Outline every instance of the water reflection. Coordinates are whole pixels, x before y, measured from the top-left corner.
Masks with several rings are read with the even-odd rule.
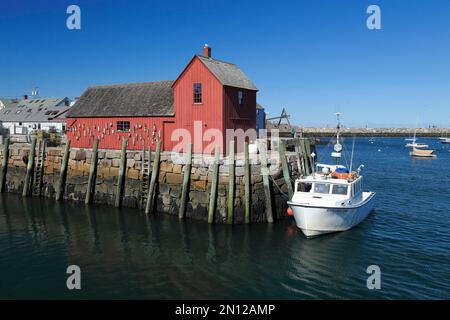
[[[133,298],[256,299],[260,298],[285,299],[316,298],[450,298],[448,284],[450,259],[448,252],[450,217],[447,212],[450,205],[448,197],[443,197],[436,203],[436,194],[450,188],[448,174],[438,169],[449,166],[450,155],[441,153],[435,161],[414,161],[405,153],[403,141],[387,140],[383,146],[383,152],[377,152],[378,146],[357,144],[358,154],[366,166],[366,186],[378,192],[377,211],[372,213],[366,221],[352,231],[306,240],[292,220],[283,220],[271,225],[264,224],[246,225],[213,225],[162,214],[147,216],[141,211],[127,208],[117,209],[105,206],[86,206],[69,202],[58,203],[47,199],[25,198],[10,194],[0,195],[0,298]],[[78,264],[82,270],[82,292],[68,292],[65,287],[66,269],[69,264]],[[382,272],[382,290],[377,292],[366,290],[366,267],[372,264],[380,265]]]

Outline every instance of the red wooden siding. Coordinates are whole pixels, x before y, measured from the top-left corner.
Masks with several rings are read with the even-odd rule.
[[[76,148],[92,148],[94,139],[99,139],[99,148],[104,149],[120,149],[122,137],[128,139],[128,150],[141,150],[145,146],[147,149],[150,145],[154,150],[156,143],[153,138],[159,137],[163,143],[163,149],[167,146],[171,146],[170,139],[171,132],[164,132],[164,126],[163,122],[168,121],[173,122],[174,117],[147,117],[143,118],[137,117],[116,117],[112,118],[85,118],[67,119],[67,136],[71,141],[71,145]],[[117,132],[117,121],[130,121],[130,132]]]
[[[227,153],[226,129],[240,129],[247,130],[256,128],[256,91],[225,86],[218,80],[197,56],[195,56],[173,85],[174,103],[174,116],[158,117],[127,117],[67,118],[67,135],[75,148],[92,148],[94,139],[100,139],[99,149],[121,149],[121,140],[125,137],[128,141],[128,150],[141,150],[150,146],[154,149],[156,145],[155,138],[161,138],[163,150],[170,151],[175,147],[180,152],[180,144],[185,152],[188,141],[180,137],[178,141],[172,141],[172,133],[178,129],[186,129],[190,136],[194,153],[213,152],[215,145],[219,144],[223,153]],[[202,104],[194,103],[193,87],[194,83],[202,83]],[[117,121],[130,121],[130,132],[117,132]],[[243,104],[238,103],[238,91],[243,91]],[[209,141],[203,141],[207,133],[213,134]],[[249,137],[253,142],[256,137]]]
[[[223,101],[224,107],[223,111],[224,129],[243,129],[245,132],[249,129],[256,129],[256,91],[232,87],[224,87]],[[238,104],[238,92],[243,91],[243,99],[242,104]],[[243,147],[242,143],[236,143],[237,151],[239,152],[243,151]],[[252,142],[256,139],[256,135],[248,136],[248,140]],[[224,139],[224,143],[228,145],[225,135]]]
[[[203,129],[203,133],[209,129],[217,129],[223,132],[223,111],[222,113],[223,100],[222,96],[223,88],[221,84],[196,56],[174,84],[174,102],[177,127],[186,129],[190,132],[192,139],[194,139],[194,121],[202,121]],[[202,84],[202,104],[194,104],[193,95],[193,84],[198,82]],[[194,141],[193,151],[200,154],[210,142],[195,143]]]

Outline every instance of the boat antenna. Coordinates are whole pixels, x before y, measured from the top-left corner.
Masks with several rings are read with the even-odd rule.
[[[339,163],[339,159],[341,158],[342,145],[340,143],[340,133],[341,125],[340,120],[341,112],[340,114],[339,112],[335,114],[337,118],[337,128],[336,139],[336,143],[334,146],[334,153],[333,151],[331,155],[334,159],[335,157],[336,165],[340,164]]]
[[[313,151],[311,154],[312,162],[312,168],[313,176],[315,179],[315,159],[316,155]]]
[[[353,138],[352,151],[351,155],[350,170],[349,169],[351,175],[353,164],[354,151],[355,145],[355,135]]]
[[[340,120],[341,112],[340,114],[339,112],[335,114],[337,118],[337,139],[336,144],[339,144],[340,142],[340,133],[341,125]]]

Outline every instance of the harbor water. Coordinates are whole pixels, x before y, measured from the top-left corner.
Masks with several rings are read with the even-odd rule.
[[[354,168],[363,163],[364,189],[377,192],[375,209],[363,223],[350,231],[306,239],[290,217],[274,224],[236,225],[212,225],[192,220],[180,221],[175,217],[159,214],[147,218],[140,210],[83,205],[69,202],[57,203],[51,199],[23,198],[18,195],[4,194],[0,196],[0,298],[87,299],[91,298],[134,299],[428,299],[450,299],[450,154],[447,147],[435,139],[419,139],[436,150],[437,159],[419,159],[410,157],[403,138],[376,138],[373,144],[366,138],[357,138],[355,145]],[[81,290],[68,290],[66,286],[66,270],[69,265],[78,265],[81,270]],[[372,291],[367,288],[367,268],[371,265],[378,265],[381,271],[381,289]],[[318,146],[318,157],[321,162],[328,162],[331,146]],[[345,141],[348,152],[343,162],[350,161],[352,138]]]

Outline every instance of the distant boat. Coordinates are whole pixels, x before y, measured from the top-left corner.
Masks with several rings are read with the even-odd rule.
[[[411,137],[411,131],[409,134],[409,137],[404,139],[406,141],[414,141],[415,139],[415,131],[414,134],[414,138]]]
[[[436,156],[435,152],[434,150],[430,150],[418,149],[414,147],[413,146],[411,153],[410,151],[410,155],[414,157],[429,158],[435,158]]]
[[[420,148],[418,149],[424,148],[428,148],[429,146],[429,145],[421,143],[416,143],[415,140],[411,143],[409,143],[405,145],[405,147],[414,148]]]
[[[450,144],[450,138],[439,138],[442,144]]]
[[[414,131],[414,135],[412,139],[404,139],[412,142],[405,145],[405,147],[412,148],[426,148],[430,147],[426,144],[421,143],[417,143],[416,134],[416,128]]]

